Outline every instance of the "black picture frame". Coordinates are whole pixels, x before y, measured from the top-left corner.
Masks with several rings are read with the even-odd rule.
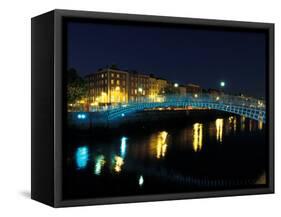
[[[87,205],[137,202],[181,199],[215,197],[260,194],[274,193],[274,24],[270,23],[263,23],[232,21],[213,20],[173,17],[138,15],[94,12],[63,10],[54,10],[45,14],[32,18],[31,40],[32,62],[31,66],[32,92],[32,135],[31,154],[32,158],[31,163],[31,198],[54,207],[61,207]],[[222,28],[237,29],[252,29],[266,31],[268,36],[267,87],[267,98],[268,104],[267,108],[269,156],[269,179],[268,187],[262,188],[188,193],[184,193],[153,195],[145,195],[120,197],[104,198],[69,200],[62,200],[62,152],[64,112],[64,81],[63,72],[64,60],[63,56],[65,55],[63,48],[65,42],[63,36],[63,23],[65,18],[96,19],[103,20],[153,23],[177,25],[186,25]]]

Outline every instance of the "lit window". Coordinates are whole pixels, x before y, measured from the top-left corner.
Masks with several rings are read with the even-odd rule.
[[[104,74],[102,74],[101,77],[104,78]]]
[[[112,79],[111,82],[111,84],[114,84],[114,79]]]
[[[111,73],[111,77],[114,77],[114,73]]]
[[[116,83],[117,83],[118,86],[120,83],[120,81],[118,79]]]
[[[117,78],[119,78],[119,74],[117,74]]]

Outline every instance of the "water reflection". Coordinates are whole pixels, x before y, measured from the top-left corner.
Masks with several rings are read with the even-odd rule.
[[[249,131],[251,132],[253,128],[253,125],[252,120],[249,120]]]
[[[203,132],[202,134],[203,129],[203,125],[199,123],[195,123],[193,126],[193,150],[196,152],[200,151],[202,148],[202,142]]]
[[[258,123],[258,129],[261,130],[263,129],[263,122],[260,120]]]
[[[117,156],[114,156],[112,164],[112,167],[116,173],[117,173],[121,172],[122,168],[123,164],[124,166],[124,161],[122,157],[115,155]]]
[[[167,144],[166,141],[168,133],[165,131],[161,131],[163,132],[160,132],[157,138],[157,157],[158,159],[162,157],[165,157],[166,152],[167,148]]]
[[[236,133],[237,127],[237,119],[238,118],[234,117],[233,122],[233,129],[234,133]]]
[[[157,159],[164,158],[166,154],[167,148],[167,139],[168,133],[165,131],[161,131],[156,134],[153,134],[150,139],[149,143],[150,149],[150,155],[155,156]]]
[[[259,177],[264,168],[260,168],[258,175],[254,174],[256,165],[262,167],[260,156],[264,153],[262,148],[261,154],[255,154],[256,148],[261,149],[264,136],[264,128],[262,122],[252,121],[247,118],[232,115],[222,118],[219,116],[205,120],[202,118],[195,121],[191,120],[185,124],[174,127],[167,127],[161,126],[157,129],[152,129],[134,134],[123,132],[109,140],[102,140],[85,139],[82,144],[88,144],[83,146],[75,144],[70,144],[71,149],[66,160],[70,178],[66,179],[71,183],[69,192],[76,191],[78,182],[80,187],[80,192],[84,190],[87,195],[89,189],[94,192],[98,192],[99,186],[113,192],[118,191],[126,191],[132,187],[136,187],[138,191],[142,192],[150,188],[151,192],[156,188],[161,188],[154,183],[159,181],[172,188],[174,183],[168,185],[165,180],[171,180],[177,184],[184,185],[183,183],[193,182],[190,176],[199,180],[196,184],[209,183],[204,177],[211,175],[217,185],[223,175],[222,179],[228,179],[245,173],[245,178],[253,180],[258,184],[266,184],[266,174]],[[250,144],[262,144],[255,147],[254,151],[247,146]],[[90,188],[85,188],[86,182]],[[250,128],[255,134],[249,132]],[[70,176],[75,175],[74,179]],[[245,145],[247,148],[244,152]]]
[[[240,120],[240,122],[241,128],[240,126],[241,131],[244,131],[245,129],[245,119],[246,119],[243,115]]]
[[[78,147],[76,152],[75,155],[77,169],[83,169],[87,166],[89,158],[89,148],[86,146],[81,146],[83,147]]]
[[[223,132],[223,119],[221,118],[217,118],[215,124],[216,122],[216,137],[217,141],[222,142]]]
[[[237,120],[236,116],[231,116],[228,118],[229,124],[229,129],[235,133],[237,129]],[[228,129],[227,127],[226,130]]]
[[[266,184],[266,175],[265,170],[258,178],[256,181],[256,184]]]
[[[144,179],[142,175],[139,177],[139,181],[138,181],[140,188],[143,184],[144,182]]]
[[[104,155],[98,155],[95,160],[95,165],[94,174],[96,175],[100,175],[103,168],[106,162],[105,159]]]
[[[122,158],[125,158],[127,145],[127,137],[122,137],[121,140],[120,153]]]

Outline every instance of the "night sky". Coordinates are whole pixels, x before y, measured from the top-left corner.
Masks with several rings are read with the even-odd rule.
[[[153,73],[156,76],[161,77],[182,84],[192,83],[197,84],[205,88],[219,88],[219,82],[222,80],[226,82],[225,91],[235,93],[242,93],[258,97],[265,97],[266,69],[266,34],[262,32],[248,32],[195,29],[189,28],[149,26],[137,26],[126,24],[84,23],[72,22],[68,22],[67,27],[67,68],[74,68],[83,76],[87,74],[93,73],[107,65],[116,64],[120,69],[133,70],[147,74]]]

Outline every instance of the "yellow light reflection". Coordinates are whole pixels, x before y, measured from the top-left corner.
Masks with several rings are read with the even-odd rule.
[[[244,131],[245,129],[245,118],[246,117],[242,116],[240,121],[241,127],[241,131]]]
[[[166,154],[168,145],[167,140],[168,136],[168,132],[164,131],[159,131],[158,133],[152,134],[149,140],[149,155],[154,158],[156,157],[158,159],[164,158]]]
[[[234,116],[231,116],[228,118],[229,122],[231,131],[233,129],[234,134],[235,133],[237,129],[237,118]]]
[[[258,122],[258,129],[261,130],[263,129],[263,123],[260,119]]]
[[[260,178],[259,176],[255,184],[261,185],[262,184],[266,184],[266,178],[267,180],[266,174],[264,171],[260,176]]]
[[[166,152],[167,148],[166,140],[167,138],[168,133],[165,131],[160,132],[157,136],[157,140],[156,141],[157,145],[156,150],[157,154],[156,152],[156,156],[159,160],[161,157],[165,157]]]
[[[199,123],[195,123],[193,126],[193,150],[196,152],[200,151],[202,149],[202,145],[203,129],[203,125]]]
[[[216,120],[216,137],[217,141],[222,142],[223,130],[223,119],[219,119],[221,118],[217,119]]]
[[[236,132],[237,128],[237,118],[235,116],[233,122],[233,126],[234,134]]]
[[[249,120],[249,131],[251,132],[253,128],[253,124],[252,120]]]
[[[124,165],[124,161],[122,157],[118,156],[115,156],[114,159],[114,165],[115,163],[114,167],[114,171],[118,173],[122,170],[122,166]]]

